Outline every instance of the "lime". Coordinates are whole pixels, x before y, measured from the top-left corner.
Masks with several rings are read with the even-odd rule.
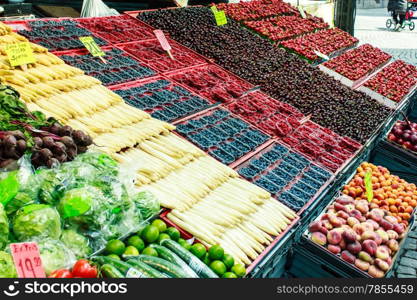
[[[139,252],[143,250],[145,248],[145,244],[143,240],[138,236],[137,235],[133,235],[128,239],[127,244],[130,246],[134,246]]]
[[[147,226],[146,226],[142,232],[141,236],[145,242],[149,243],[153,243],[154,242],[158,239],[159,235],[159,231],[157,227],[155,226],[149,225]]]
[[[224,254],[223,260],[222,260],[223,262],[226,266],[229,271],[234,265],[234,258],[229,254]]]
[[[224,251],[222,247],[218,245],[213,245],[209,250],[209,255],[210,259],[215,260],[222,260],[224,255]]]
[[[143,256],[144,255],[146,255],[158,257],[158,253],[155,249],[151,247],[148,247],[146,248],[142,251]]]
[[[209,258],[209,256],[207,252],[203,260],[203,263],[207,265],[208,267],[210,265],[211,261]]]
[[[200,243],[195,243],[197,244],[192,245],[190,251],[190,252],[196,256],[200,259],[202,259],[204,258],[206,254],[206,250],[205,246]]]
[[[133,246],[128,246],[124,252],[123,255],[132,256],[138,256],[139,254],[139,253],[138,249]]]
[[[238,277],[242,277],[246,275],[246,271],[245,267],[241,264],[238,264],[234,265],[231,269],[231,271],[237,275]]]
[[[162,240],[166,239],[170,239],[170,236],[169,235],[165,233],[161,233],[158,238],[158,242],[159,244]]]
[[[159,219],[157,219],[153,221],[151,225],[157,227],[160,233],[165,232],[167,228],[167,226],[165,222]]]
[[[118,240],[111,240],[107,243],[106,248],[107,253],[112,254],[121,255],[124,253],[125,249],[126,248],[124,243],[122,241]]]
[[[166,233],[170,236],[172,240],[177,241],[180,237],[180,233],[177,228],[173,227],[169,227],[168,229],[167,227]]]
[[[236,274],[232,272],[227,272],[223,274],[222,278],[238,278]]]
[[[210,263],[210,267],[218,276],[222,276],[227,270],[225,265],[222,261],[218,260],[216,260]]]
[[[185,240],[183,239],[179,239],[178,242],[181,246],[187,250],[190,250],[191,249],[191,245]]]
[[[110,254],[106,256],[112,258],[114,259],[121,260],[119,256],[115,254]]]

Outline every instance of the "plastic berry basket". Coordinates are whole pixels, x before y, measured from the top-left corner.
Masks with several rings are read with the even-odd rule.
[[[155,38],[152,27],[136,18],[126,14],[115,16],[111,16],[87,18],[79,18],[75,19],[81,26],[89,30],[98,36],[108,41],[113,44],[147,40]]]
[[[75,49],[81,49],[85,47],[78,38],[82,36],[92,36],[99,46],[104,46],[109,43],[105,40],[96,36],[88,30],[78,25],[78,24],[74,19],[68,18],[53,18],[51,19],[36,19],[28,20],[24,22],[20,21],[7,23],[11,26],[20,34],[22,35],[32,42],[47,48],[51,51],[61,51]]]
[[[207,59],[191,50],[170,39],[168,41],[172,48],[171,53],[175,59],[171,59],[165,50],[163,50],[158,40],[156,38],[151,40],[129,43],[117,44],[117,47],[129,53],[134,56],[139,60],[144,62],[160,73],[163,74],[188,68],[207,64]]]
[[[142,80],[156,75],[156,72],[127,53],[120,49],[109,46],[101,49],[107,54],[103,57],[105,62],[101,61],[98,57],[94,57],[85,49],[68,51],[54,52],[57,55],[68,64],[82,69],[85,73],[98,79],[106,86],[111,86],[137,80]]]
[[[205,99],[200,97],[191,91],[172,81],[161,76],[157,76],[149,79],[119,85],[111,87],[113,91],[121,96],[128,104],[150,113],[154,117],[164,121],[175,123],[182,119],[217,105],[211,103]]]
[[[251,273],[259,264],[264,263],[263,261],[268,255],[274,251],[279,249],[274,249],[281,241],[285,239],[290,235],[292,230],[295,228],[299,221],[299,217],[296,217],[287,227],[286,229],[277,236],[274,239],[259,255],[250,265],[246,267],[247,277],[251,277]],[[167,216],[170,210],[165,210],[159,217],[170,226],[174,226],[180,231],[181,235],[184,239],[190,239],[194,236],[176,224],[171,221]],[[274,259],[274,257],[270,257],[267,259]],[[197,238],[194,242],[198,242]],[[278,246],[284,246],[283,244]]]
[[[210,64],[181,71],[173,72],[165,75],[169,78],[186,86],[200,95],[212,101],[224,103],[232,102],[241,96],[254,86],[231,73],[213,64]]]
[[[273,141],[269,136],[226,110],[221,108],[214,108],[202,112],[191,117],[181,122],[177,123],[176,133],[190,141],[221,162],[232,167],[239,163],[248,156],[253,155],[268,145]]]
[[[251,157],[249,157],[236,168],[237,172],[244,178],[272,193],[273,197],[290,207],[300,215],[316,200],[334,179],[335,177],[332,173],[316,164],[303,155],[289,148],[278,142],[274,142]]]

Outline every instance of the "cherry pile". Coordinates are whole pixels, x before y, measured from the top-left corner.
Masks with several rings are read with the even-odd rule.
[[[391,59],[391,55],[388,54],[379,49],[368,44],[364,44],[352,50],[346,52],[341,55],[326,62],[322,65],[340,74],[349,79],[354,81],[360,79],[376,70],[377,68]]]
[[[317,51],[328,56],[330,56],[336,52],[352,46],[356,44],[358,40],[347,33],[337,28],[332,29],[324,30],[297,38],[282,42],[280,45],[285,48],[298,54],[302,57],[312,62],[319,60],[321,58],[313,51]]]
[[[100,46],[107,45],[106,41],[98,37],[94,36],[91,32],[84,28],[81,28],[76,21],[67,19],[61,20],[41,20],[31,21],[27,23],[30,30],[19,30],[18,33],[24,36],[32,42],[45,47],[51,51],[66,50],[80,48],[84,48],[84,46],[79,39],[79,37],[88,36],[93,36],[96,43]]]
[[[388,140],[392,142],[400,145],[406,149],[410,150],[417,153],[417,123],[410,122],[404,121],[398,121],[393,128],[388,136]]]
[[[169,33],[170,37],[201,54],[214,60],[224,68],[255,85],[261,86],[262,90],[274,98],[292,105],[306,115],[312,114],[312,121],[330,129],[342,136],[348,136],[363,144],[390,114],[390,110],[371,98],[360,92],[354,91],[293,55],[273,45],[268,41],[257,36],[240,26],[236,21],[228,20],[228,24],[221,26],[216,25],[213,14],[209,8],[189,7],[172,10],[161,10],[141,13],[138,17],[153,26]],[[340,41],[334,38],[331,42],[337,45],[343,43],[344,39],[349,41],[352,37],[340,34]]]
[[[73,66],[81,69],[86,72],[86,74],[94,77],[100,80],[103,84],[108,86],[127,82],[155,75],[155,72],[147,67],[142,65],[136,60],[127,55],[126,53],[121,50],[116,48],[105,51],[106,55],[104,57],[106,63],[102,62],[98,57],[93,57],[90,53],[80,54],[75,53],[72,55],[64,55],[60,56],[66,63]]]
[[[121,46],[125,51],[131,54],[151,67],[161,73],[168,72],[205,63],[203,58],[172,40],[168,40],[172,48],[171,52],[174,58],[172,60],[164,49],[161,46],[157,40],[151,40],[134,43],[132,43]]]
[[[274,41],[281,41],[285,40],[304,34],[310,33],[320,29],[328,28],[328,24],[311,19],[304,19],[299,16],[281,16],[277,17],[273,17],[261,20],[251,21],[244,21],[244,25],[258,33]]]
[[[207,108],[212,105],[208,101],[192,94],[185,89],[166,80],[159,80],[122,89],[114,90],[114,92],[120,95],[128,104],[145,111],[149,113],[154,117],[161,120],[169,122],[182,118]]]
[[[237,170],[239,174],[257,185],[267,190],[280,201],[284,203],[295,211],[299,211],[308,201],[314,197],[325,182],[329,180],[332,174],[324,169],[312,164],[307,158],[277,143],[271,147],[254,157]]]
[[[221,109],[216,109],[202,116],[195,117],[178,125],[176,131],[201,148],[208,152],[208,154],[214,157],[223,163],[229,165],[245,155],[250,153],[270,139],[270,137],[251,126],[247,123],[240,119],[232,116],[227,110]]]
[[[214,102],[224,102],[222,103],[230,102],[240,97],[245,92],[251,88],[249,84],[245,82],[233,75],[213,65],[207,65],[209,66],[204,66],[193,69],[180,72],[173,75],[169,75],[168,77],[186,86],[200,95]]]
[[[410,91],[417,83],[417,69],[415,66],[408,64],[401,60],[397,60],[389,65],[379,72],[369,80],[365,82],[364,86],[374,91],[379,94],[388,98],[396,102],[400,102]]]
[[[104,18],[99,17],[95,18],[81,18],[76,20],[80,25],[113,44],[120,43],[143,40],[151,39],[155,37],[150,27],[134,18],[128,15],[120,15],[116,16],[111,16]]]

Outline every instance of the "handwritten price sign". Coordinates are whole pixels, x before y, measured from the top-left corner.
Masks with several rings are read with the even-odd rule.
[[[43,269],[39,251],[37,243],[31,242],[26,243],[16,243],[10,244],[11,253],[13,258],[14,262],[19,278],[46,278],[45,273]]]
[[[31,46],[29,42],[18,42],[20,43],[7,44],[4,49],[9,60],[10,64],[12,67],[24,65],[37,62],[36,61],[36,57],[35,59]]]
[[[105,52],[100,48],[94,40],[92,36],[88,36],[84,37],[79,37],[80,40],[91,54],[92,56],[96,57],[100,57],[105,56]]]
[[[161,45],[162,48],[167,52],[171,59],[174,59],[171,53],[172,48],[162,30],[154,30],[154,33],[158,40]]]
[[[227,19],[224,11],[216,11],[218,12],[214,12],[214,16],[216,21],[217,26],[222,26],[226,24],[227,24]]]

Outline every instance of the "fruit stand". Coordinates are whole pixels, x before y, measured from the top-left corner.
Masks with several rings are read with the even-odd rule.
[[[112,17],[44,19],[0,23],[0,108],[3,116],[0,125],[0,260],[5,267],[0,270],[0,277],[22,277],[22,270],[15,268],[12,257],[21,245],[36,245],[44,274],[50,277],[164,278],[311,277],[390,277],[414,272],[396,271],[413,255],[408,240],[414,237],[414,217],[417,204],[417,125],[408,120],[416,100],[417,73],[415,68],[370,45],[357,46],[357,39],[280,0],[258,0],[233,4],[219,4],[216,9],[225,11],[228,24],[218,25],[210,7],[193,7],[131,12]],[[26,45],[33,54],[35,60],[13,66],[6,50],[17,42]],[[95,52],[78,37],[91,37],[99,51]],[[404,78],[400,81],[392,70],[400,70]]]

